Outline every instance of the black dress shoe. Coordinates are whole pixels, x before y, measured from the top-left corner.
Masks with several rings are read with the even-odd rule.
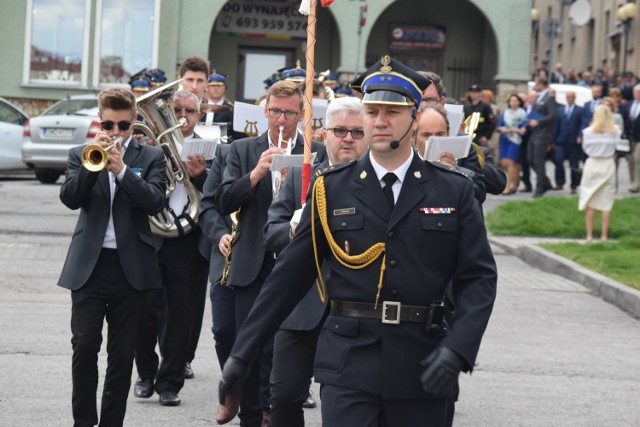
[[[149,398],[153,395],[154,391],[154,385],[152,380],[146,380],[138,378],[134,386],[134,396],[137,398]]]
[[[535,192],[532,197],[534,198],[538,198],[542,197],[544,193],[541,193]]]
[[[194,372],[192,368],[191,367],[190,362],[185,362],[184,374],[184,378],[186,379],[190,379],[194,378]]]
[[[316,408],[317,404],[315,400],[312,396],[311,392],[310,390],[309,395],[305,401],[303,403],[303,408],[309,409]]]
[[[181,400],[178,396],[178,394],[168,390],[161,393],[160,392],[159,402],[161,406],[179,406],[181,402]]]

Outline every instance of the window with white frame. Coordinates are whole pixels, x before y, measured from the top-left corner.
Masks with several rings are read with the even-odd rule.
[[[157,49],[159,10],[159,0],[98,0],[96,14],[96,27],[94,67],[94,83],[101,85],[129,83],[130,76],[146,67],[150,68],[154,67],[157,61],[156,55]]]
[[[77,86],[86,84],[86,66],[88,39],[88,19],[90,12],[90,0],[29,0],[28,5],[27,27],[25,51],[25,68],[23,80],[27,83],[36,83],[56,85]]]

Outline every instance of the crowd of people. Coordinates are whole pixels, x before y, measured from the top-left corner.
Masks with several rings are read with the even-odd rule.
[[[432,71],[415,71],[386,56],[352,81],[345,92],[329,72],[314,84],[314,95],[329,98],[322,141],[312,141],[309,148],[316,154],[311,185],[300,168],[271,170],[277,156],[303,154],[306,144],[300,127],[306,111],[303,95],[304,70],[294,66],[269,79],[262,105],[269,129],[254,137],[229,130],[228,143],[220,144],[212,160],[198,153],[180,160],[184,142],[200,138],[195,126],[233,122],[233,104],[226,98],[227,76],[212,69],[205,59],[189,55],[179,68],[180,81],[167,105],[181,125],[167,131],[176,153],[155,147],[147,129],[133,131],[133,123],[153,121],[144,108],[147,94],[167,83],[161,70],[144,70],[132,77],[131,89],[107,88],[99,94],[99,114],[103,129],[96,136],[94,150],[103,150],[107,160],[101,167],[87,167],[83,147],[72,148],[60,197],[64,205],[81,212],[58,285],[71,289],[72,374],[73,382],[72,409],[75,425],[123,425],[134,360],[138,376],[132,396],[145,400],[157,393],[160,406],[179,406],[185,380],[195,376],[192,365],[201,331],[207,288],[211,302],[213,340],[222,375],[216,421],[223,425],[238,416],[242,426],[303,426],[304,408],[316,406],[309,389],[312,378],[321,384],[323,425],[393,426],[421,424],[428,418],[431,426],[451,426],[458,392],[458,374],[472,371],[495,298],[497,275],[484,224],[481,206],[487,195],[534,191],[534,198],[565,185],[564,160],[576,171],[583,160],[582,182],[572,173],[571,192],[581,185],[580,208],[586,210],[587,239],[591,241],[595,210],[603,211],[602,240],[606,237],[613,197],[616,149],[623,131],[630,140],[631,191],[640,191],[640,151],[640,84],[632,88],[633,102],[614,98],[615,88],[592,85],[593,101],[582,107],[575,105],[575,94],[567,92],[567,105],[559,106],[544,77],[536,77],[535,90],[525,95],[511,94],[504,112],[497,111],[492,92],[473,84],[463,111],[478,122],[451,125],[444,82]],[[462,159],[444,151],[436,161],[422,160],[429,138],[453,136],[467,132],[475,142]],[[108,361],[99,417],[96,402],[98,379],[97,360],[105,317],[108,323],[107,342]],[[553,187],[544,170],[550,154],[558,166]],[[536,172],[536,186],[530,186],[529,168]],[[499,149],[491,152],[493,137],[499,134]],[[300,195],[308,186],[309,196],[302,202]]]

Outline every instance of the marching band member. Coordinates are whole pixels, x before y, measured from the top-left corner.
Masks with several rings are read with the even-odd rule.
[[[327,314],[327,306],[321,302],[315,289],[311,289],[300,303],[283,323],[275,336],[274,343],[273,369],[271,376],[271,427],[287,427],[304,426],[303,405],[308,403],[309,388],[313,371],[313,362],[316,351],[317,339]],[[328,157],[327,161],[314,165],[314,171],[360,158],[366,153],[368,147],[364,140],[362,105],[357,98],[343,98],[332,101],[329,105],[326,113],[327,135],[325,142]],[[295,235],[297,223],[302,212],[300,199],[302,180],[300,168],[294,168],[289,174],[283,188],[275,198],[268,212],[268,220],[262,232],[263,241],[268,250],[279,253],[284,249]]]
[[[236,303],[235,315],[238,328],[243,323],[274,264],[274,255],[261,244],[261,231],[267,220],[267,212],[273,198],[271,165],[274,154],[283,154],[286,150],[294,154],[302,154],[304,149],[304,138],[296,129],[298,122],[304,118],[304,107],[302,94],[296,82],[280,81],[270,87],[263,112],[269,123],[269,130],[258,137],[244,138],[233,142],[228,155],[222,183],[213,197],[214,205],[220,214],[229,215],[239,209],[237,236],[233,248],[233,256],[235,261],[231,262],[228,284],[235,289]],[[263,419],[269,419],[269,399],[259,400],[260,376],[268,380],[271,370],[273,334],[260,349],[262,356],[259,363],[254,363],[240,395],[240,416],[242,425],[260,426]],[[323,145],[313,141],[311,150],[317,152],[317,161],[325,161],[326,153]],[[283,129],[280,137],[279,127]]]
[[[103,141],[118,137],[122,138],[122,144],[105,152],[108,160],[103,170],[93,172],[82,166],[81,155],[84,145],[70,149],[66,177],[60,191],[60,199],[70,209],[81,209],[79,218],[58,284],[70,290],[72,303],[71,324],[73,353],[72,364],[72,379],[73,383],[72,404],[74,424],[85,426],[98,424],[96,397],[98,378],[97,362],[101,344],[103,322],[106,316],[108,324],[107,352],[108,359],[99,421],[101,425],[123,425],[138,332],[144,310],[148,290],[161,288],[157,256],[152,244],[152,237],[148,216],[157,214],[163,209],[166,183],[166,160],[161,150],[137,142],[131,138],[133,123],[136,117],[136,101],[131,90],[113,87],[103,90],[98,97],[100,119],[104,130],[97,133],[93,143],[107,146]]]

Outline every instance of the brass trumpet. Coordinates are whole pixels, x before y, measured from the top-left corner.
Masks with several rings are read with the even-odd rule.
[[[231,236],[229,240],[229,246],[225,258],[224,266],[222,275],[221,280],[221,285],[226,285],[230,271],[232,249],[233,241],[236,235],[240,210],[239,209],[230,215],[232,221]]]
[[[102,170],[108,163],[108,158],[107,151],[122,143],[124,137],[116,136],[111,140],[111,144],[106,148],[96,143],[89,144],[81,151],[81,164],[87,169],[92,172],[97,172]]]

